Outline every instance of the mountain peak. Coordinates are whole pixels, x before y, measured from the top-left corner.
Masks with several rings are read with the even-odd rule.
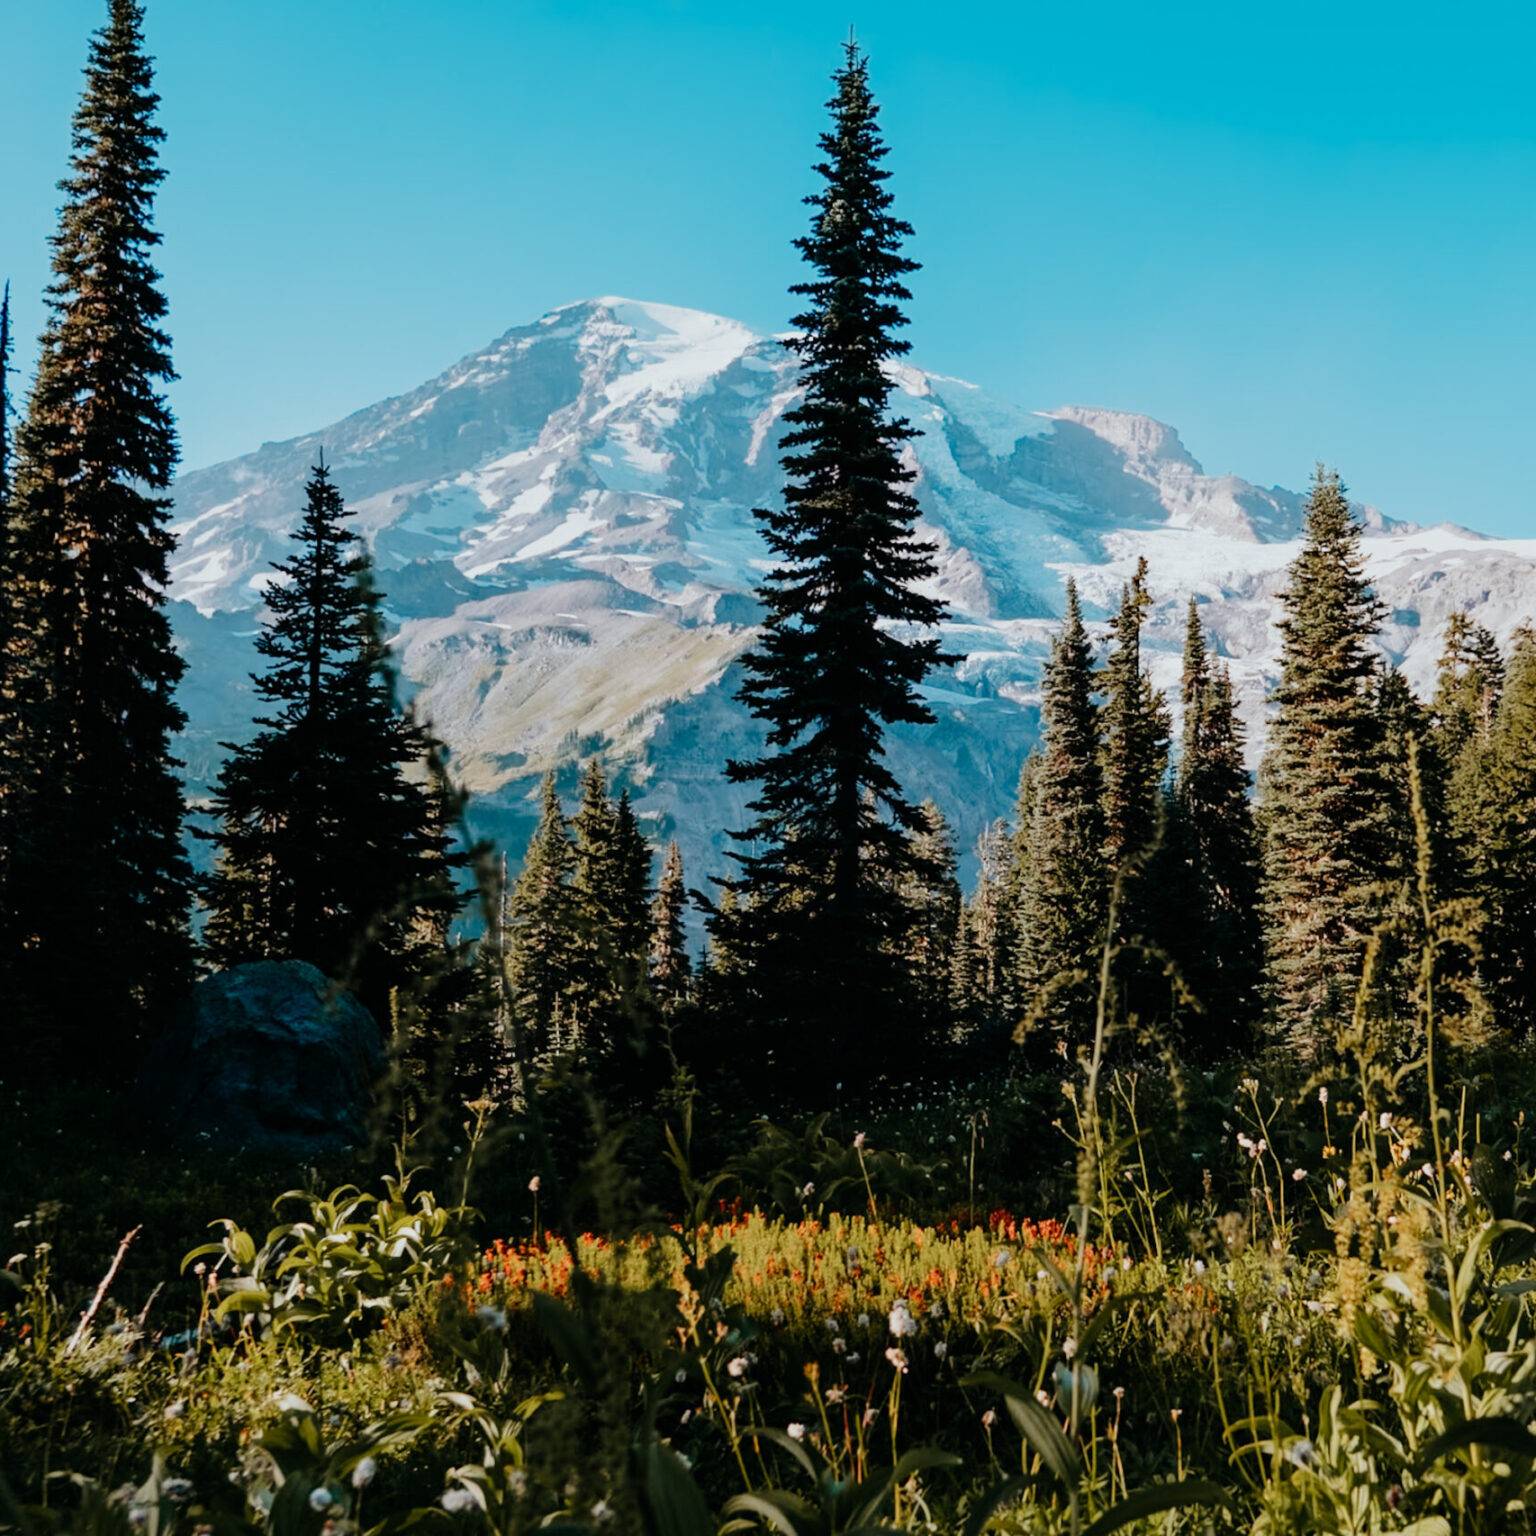
[[[1186,449],[1176,429],[1147,415],[1101,407],[1066,405],[1043,414],[1053,419],[1071,422],[1082,427],[1134,460],[1178,464],[1200,474],[1201,466]]]

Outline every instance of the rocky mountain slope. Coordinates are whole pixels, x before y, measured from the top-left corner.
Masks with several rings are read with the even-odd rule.
[[[271,562],[284,554],[309,467],[322,450],[375,553],[406,687],[443,737],[475,799],[475,826],[520,853],[540,775],[601,753],[661,837],[679,836],[694,879],[723,868],[727,829],[743,824],[743,791],[723,783],[722,762],[752,752],[756,730],[734,696],[733,662],[752,641],[753,585],[765,559],[750,510],[776,498],[780,420],[796,389],[793,362],[781,344],[718,315],[606,297],[563,307],[508,333],[413,392],[368,408],[315,433],[183,477],[176,486],[175,616],[192,667],[183,695],[191,720],[182,748],[194,794],[209,782],[222,743],[249,733],[252,642]],[[1076,576],[1091,615],[1105,615],[1139,555],[1148,556],[1155,601],[1147,640],[1159,681],[1176,683],[1185,602],[1192,593],[1234,672],[1256,738],[1276,660],[1275,600],[1297,545],[1301,497],[1204,472],[1171,428],[1143,416],[1079,407],[1029,413],[951,377],[900,367],[898,406],[921,432],[911,447],[926,526],[942,552],[935,587],[952,608],[945,638],[956,665],[931,679],[937,726],[897,734],[891,753],[911,793],[939,801],[967,850],[986,821],[1008,812],[1019,765],[1038,728],[1038,676],[1068,574]],[[1494,540],[1449,524],[1417,529],[1367,511],[1369,571],[1391,613],[1380,644],[1419,689],[1430,687],[1446,615],[1468,605],[1502,637],[1536,610],[1536,540]]]

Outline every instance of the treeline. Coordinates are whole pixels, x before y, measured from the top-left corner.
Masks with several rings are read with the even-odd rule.
[[[255,735],[229,752],[197,834],[215,845],[212,874],[193,876],[172,739],[185,722],[174,697],[184,669],[164,610],[176,437],[163,392],[173,373],[153,252],[160,133],[139,0],[112,0],[79,104],[36,377],[10,451],[8,298],[0,309],[0,976],[11,1009],[7,1071],[70,1071],[112,1080],[132,1065],[201,968],[288,957],[310,961],[364,998],[423,1092],[526,1094],[534,1078],[573,1065],[616,1094],[643,1097],[680,1072],[821,1100],[884,1079],[1045,1064],[1089,1037],[1096,1008],[1197,1063],[1273,1045],[1316,1058],[1345,1026],[1397,1030],[1417,981],[1377,935],[1410,930],[1430,899],[1455,907],[1460,1020],[1472,1035],[1525,1031],[1536,1008],[1528,941],[1536,906],[1536,636],[1522,630],[1508,656],[1464,613],[1452,617],[1435,697],[1420,701],[1373,648],[1381,614],[1362,572],[1358,529],[1338,476],[1319,469],[1284,603],[1282,673],[1256,796],[1230,679],[1191,602],[1178,709],[1154,688],[1140,652],[1151,577],[1144,564],[1128,579],[1099,657],[1073,586],[1043,675],[1041,743],[1021,767],[1016,814],[982,836],[976,889],[963,899],[952,838],[939,807],[909,799],[884,758],[887,728],[931,722],[921,689],[942,655],[934,548],[918,536],[907,423],[890,414],[890,363],[904,353],[908,225],[894,215],[866,61],[851,44],[834,81],[794,326],[803,394],[786,416],[783,506],[757,513],[775,565],[759,587],[767,618],[745,665],[741,696],[764,726],[764,754],[726,769],[754,794],[729,867],[690,887],[674,843],[661,860],[630,800],[589,762],[571,813],[547,778],[537,827],[513,882],[466,842],[443,746],[399,702],[371,569],[324,461],[314,467],[291,554],[267,588]],[[1368,953],[1374,982],[1363,1013],[1356,993]],[[690,907],[708,935],[691,954]]]

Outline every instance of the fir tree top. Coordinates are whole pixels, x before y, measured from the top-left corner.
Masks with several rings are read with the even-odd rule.
[[[1105,704],[1103,714],[1106,854],[1112,868],[1149,847],[1156,833],[1159,798],[1167,758],[1168,723],[1165,703],[1141,667],[1141,627],[1151,602],[1147,587],[1147,562],[1143,556],[1125,589],[1113,626],[1114,643],[1104,675]]]
[[[1302,548],[1290,570],[1290,578],[1282,600],[1282,677],[1276,697],[1283,704],[1289,699],[1320,705],[1353,701],[1373,675],[1377,664],[1369,643],[1385,612],[1365,578],[1359,527],[1338,474],[1318,464],[1307,504]]]
[[[1472,620],[1466,610],[1457,610],[1449,616],[1438,672],[1433,711],[1441,736],[1440,747],[1444,760],[1451,764],[1470,738],[1485,739],[1492,728],[1504,682],[1504,663],[1495,637],[1486,627]]]
[[[1210,676],[1209,656],[1196,600],[1192,595],[1188,604],[1185,640],[1182,661],[1181,688],[1182,725],[1179,774],[1182,779],[1186,766],[1194,757],[1200,733],[1200,721],[1204,692]]]
[[[178,454],[174,423],[159,386],[174,380],[169,338],[161,326],[168,310],[150,254],[161,238],[151,223],[155,193],[165,174],[157,155],[165,133],[154,120],[159,101],[143,39],[143,7],[139,0],[112,0],[108,23],[92,40],[84,91],[74,117],[72,172],[59,186],[66,197],[53,243],[53,281],[48,291],[50,319],[44,332],[28,420],[19,441],[20,459],[36,473],[47,462],[60,479],[90,481],[105,473],[161,490],[170,484]],[[75,538],[90,539],[92,528],[76,519]],[[163,532],[157,542],[162,559],[171,546]]]
[[[10,422],[11,410],[9,394],[10,359],[12,347],[10,323],[10,285],[7,280],[0,296],[0,515],[8,502],[10,478]],[[5,537],[5,528],[0,524],[0,541]]]

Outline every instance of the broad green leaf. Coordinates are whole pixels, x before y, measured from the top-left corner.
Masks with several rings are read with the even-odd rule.
[[[1015,1475],[996,1485],[981,1497],[968,1515],[962,1536],[981,1536],[990,1522],[1004,1506],[1024,1493],[1029,1485],[1027,1480],[1021,1476]]]
[[[1080,1476],[1080,1465],[1077,1451],[1051,1413],[1043,1407],[1028,1389],[996,1373],[983,1372],[964,1379],[960,1385],[987,1388],[1002,1394],[1017,1428],[1046,1466],[1068,1490],[1076,1489]]]
[[[1465,1420],[1422,1446],[1416,1459],[1416,1466],[1421,1471],[1454,1452],[1474,1445],[1490,1447],[1522,1458],[1536,1458],[1536,1439],[1521,1421],[1508,1417],[1492,1416]]]
[[[807,1475],[814,1483],[816,1476],[816,1469],[811,1457],[804,1447],[785,1432],[776,1428],[760,1426],[746,1428],[742,1433],[742,1439],[756,1439],[766,1441],[789,1453],[799,1464]]]
[[[714,1536],[714,1522],[708,1504],[694,1479],[676,1452],[653,1441],[647,1451],[644,1492],[656,1536]]]
[[[1084,1532],[1082,1536],[1105,1536],[1135,1521],[1157,1513],[1194,1506],[1208,1507],[1229,1504],[1229,1496],[1221,1486],[1208,1480],[1185,1479],[1170,1483],[1150,1485],[1132,1492],[1093,1522]]]

